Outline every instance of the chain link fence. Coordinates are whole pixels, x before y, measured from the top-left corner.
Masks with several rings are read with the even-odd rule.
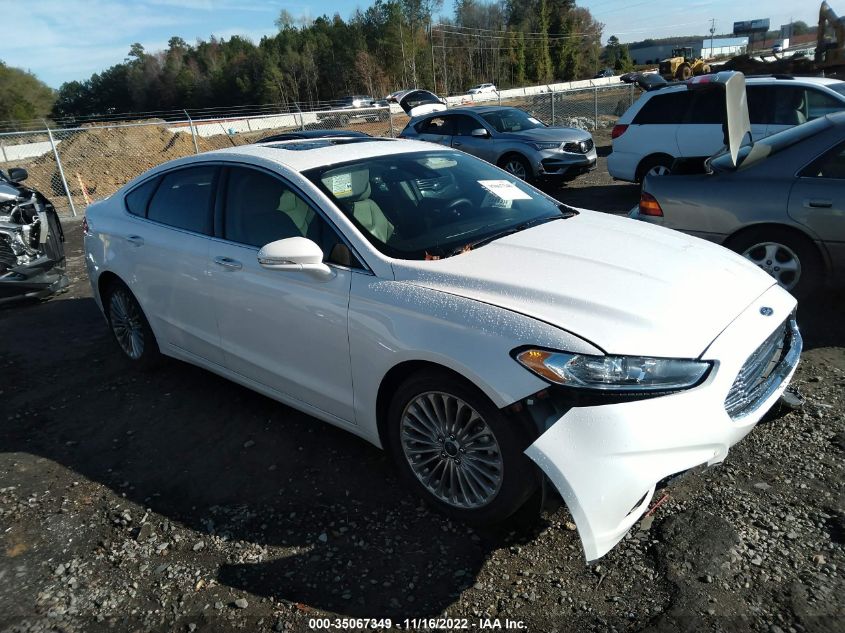
[[[51,199],[59,212],[66,215],[81,215],[90,202],[110,195],[133,178],[149,169],[166,161],[202,152],[257,142],[270,135],[299,130],[340,129],[364,132],[373,136],[397,137],[408,122],[408,117],[395,105],[388,107],[264,113],[251,116],[235,115],[210,117],[197,120],[186,115],[186,120],[170,121],[156,120],[131,123],[88,124],[78,127],[0,133],[0,169],[23,166],[29,173],[28,186],[39,190]],[[522,108],[549,125],[576,127],[591,131],[609,128],[637,97],[631,85],[616,85],[560,91],[538,88],[514,90],[471,98],[449,98],[449,108],[481,104],[510,106]]]

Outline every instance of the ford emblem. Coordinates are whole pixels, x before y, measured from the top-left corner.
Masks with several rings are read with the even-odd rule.
[[[764,306],[760,308],[760,314],[764,316],[771,316],[774,312],[774,310],[770,307]]]

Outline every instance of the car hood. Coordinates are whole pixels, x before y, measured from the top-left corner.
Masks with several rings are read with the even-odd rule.
[[[683,358],[697,358],[726,326],[746,307],[775,283],[772,278],[739,256],[719,246],[673,231],[631,220],[585,210],[575,217],[549,222],[494,241],[471,252],[436,261],[395,261],[394,272],[397,280],[488,303],[544,321],[585,339],[608,353]]]
[[[591,138],[590,134],[584,131],[575,128],[561,127],[545,127],[531,129],[518,132],[511,132],[501,133],[509,138],[531,142],[541,141],[550,142],[561,142],[587,140]]]
[[[436,95],[427,90],[409,90],[396,96],[396,101],[403,111],[410,117],[421,116],[421,115],[439,111],[444,111],[448,108],[443,101]]]

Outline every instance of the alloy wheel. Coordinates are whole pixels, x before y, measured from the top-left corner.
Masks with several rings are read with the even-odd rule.
[[[647,175],[658,176],[663,176],[671,174],[671,169],[664,165],[655,165],[647,171]]]
[[[505,164],[504,169],[508,172],[522,180],[527,180],[528,175],[524,163],[518,159],[510,159]]]
[[[744,251],[742,255],[771,275],[785,290],[792,290],[798,285],[801,275],[801,265],[800,260],[794,251],[786,245],[775,242],[762,242],[753,245]]]
[[[405,458],[414,474],[427,490],[439,500],[459,509],[475,509],[487,505],[496,497],[502,485],[504,466],[501,450],[491,428],[474,408],[459,398],[448,393],[433,391],[418,395],[406,405],[401,418],[400,438]]]
[[[144,341],[143,318],[135,301],[124,288],[118,288],[111,295],[109,302],[109,314],[112,330],[119,345],[126,355],[133,360],[140,359],[144,351]]]

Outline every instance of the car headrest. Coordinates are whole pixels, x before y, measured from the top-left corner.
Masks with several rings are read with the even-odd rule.
[[[369,170],[365,168],[348,171],[337,171],[329,175],[322,178],[323,184],[332,194],[336,199],[344,201],[355,202],[369,198],[371,191],[369,176]]]

